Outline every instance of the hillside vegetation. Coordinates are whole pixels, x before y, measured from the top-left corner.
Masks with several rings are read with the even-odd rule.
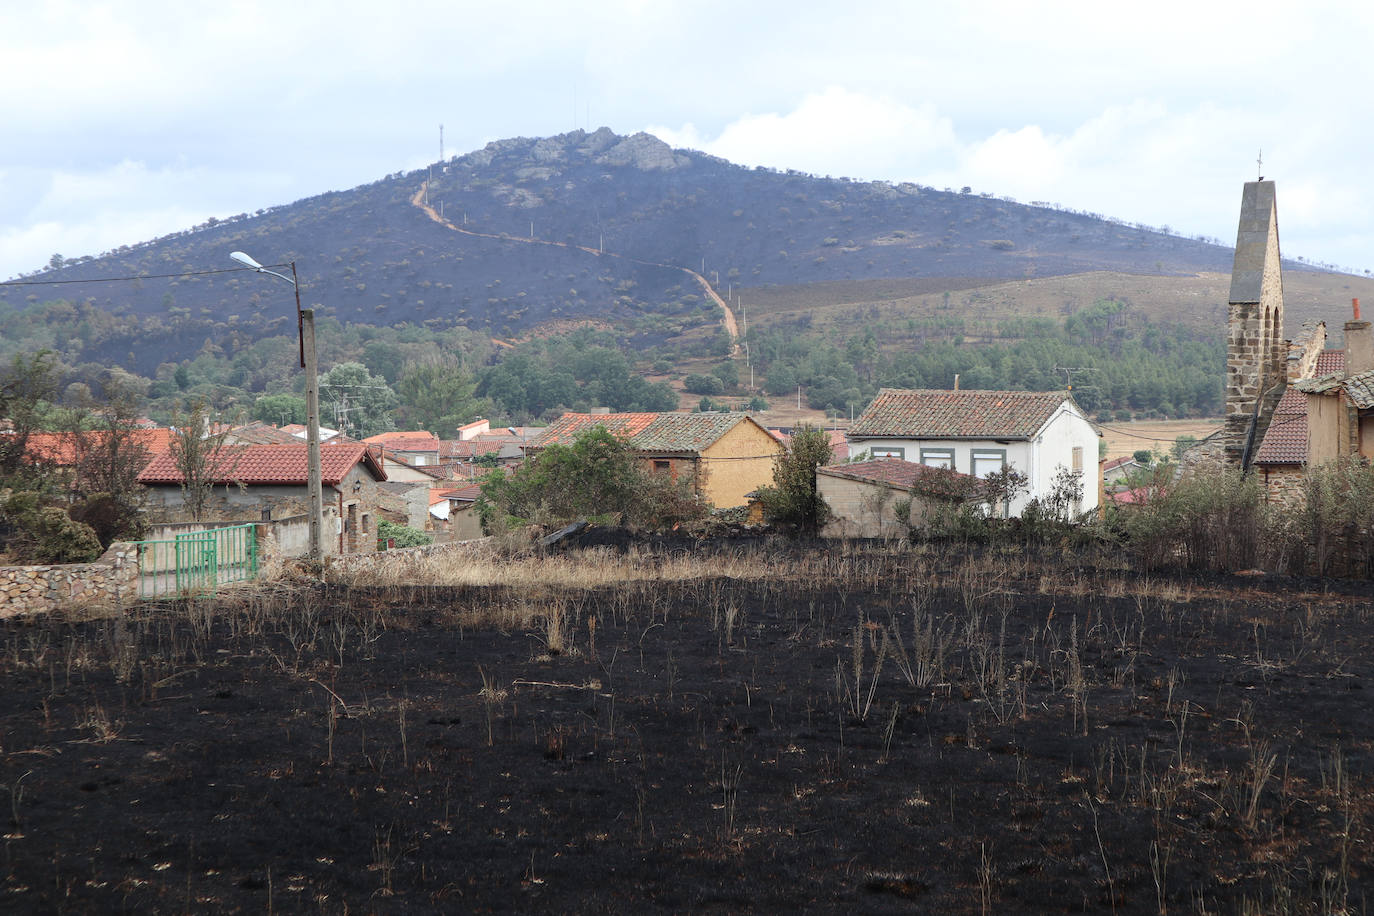
[[[509,139],[422,170],[228,219],[97,256],[62,257],[28,281],[64,284],[0,287],[0,360],[46,348],[56,355],[65,383],[93,387],[102,371],[116,364],[147,379],[155,413],[169,414],[178,399],[200,395],[218,409],[247,408],[260,396],[301,387],[295,367],[291,291],[284,283],[230,267],[228,252],[243,249],[265,263],[296,262],[305,306],[318,310],[322,369],[355,361],[396,384],[407,364],[440,361],[465,367],[493,414],[524,420],[568,407],[667,404],[665,391],[627,393],[626,382],[581,377],[545,344],[579,328],[595,329],[595,348],[621,351],[627,373],[690,389],[683,377],[718,371],[722,394],[738,400],[800,388],[810,406],[844,412],[884,384],[951,385],[956,372],[969,384],[1039,387],[1064,384],[1057,366],[1102,367],[1119,377],[1093,379],[1083,395],[1097,408],[1187,415],[1215,410],[1220,394],[1220,345],[1231,251],[1214,240],[1184,238],[1148,227],[973,192],[745,168],[701,153],[672,149],[649,135],[619,136],[604,129],[552,137]],[[1344,317],[1350,295],[1374,295],[1374,280],[1291,265],[1285,279],[1291,334],[1306,319]],[[1074,331],[1106,304],[1121,314],[1109,338]],[[738,351],[724,328],[733,316],[751,333]],[[738,314],[724,317],[715,295],[728,299]]]

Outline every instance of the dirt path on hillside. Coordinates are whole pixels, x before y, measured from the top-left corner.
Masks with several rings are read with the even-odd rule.
[[[681,271],[696,280],[709,298],[722,309],[722,325],[731,338],[733,351],[739,351],[739,335],[738,324],[733,311],[704,276],[688,268],[670,264],[649,261],[599,249],[557,241],[514,236],[504,233],[487,233],[460,227],[441,215],[425,201],[428,181],[424,181],[411,199],[411,204],[426,213],[431,220],[448,229],[469,236],[509,242],[551,246],[581,251],[599,257],[611,257],[639,264]],[[493,339],[495,343],[504,344],[504,342]]]

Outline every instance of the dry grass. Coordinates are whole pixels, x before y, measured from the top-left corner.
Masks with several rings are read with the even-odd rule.
[[[632,548],[622,553],[608,549],[592,549],[569,555],[522,554],[510,557],[488,543],[459,545],[444,551],[396,551],[377,554],[366,563],[358,562],[345,569],[331,571],[330,582],[357,587],[396,586],[488,586],[537,587],[555,590],[600,588],[634,582],[675,582],[714,577],[752,579],[778,575],[775,565],[761,562],[757,554],[702,556],[670,553],[666,555]]]
[[[1180,420],[1111,422],[1102,430],[1107,447],[1106,460],[1129,456],[1139,449],[1152,449],[1168,453],[1179,436],[1190,435],[1200,440],[1221,428],[1223,421],[1219,419],[1188,419]]]
[[[1087,307],[1102,298],[1120,299],[1156,321],[1176,322],[1195,327],[1214,327],[1219,335],[1224,330],[1230,275],[1221,273],[1172,276],[1097,271],[1071,275],[1008,281],[931,280],[932,289],[896,278],[882,283],[867,282],[818,284],[814,287],[784,287],[743,290],[752,317],[762,324],[791,319],[803,313],[811,315],[816,328],[828,325],[843,327],[858,319],[886,322],[954,314],[973,322],[991,323],[1010,316],[1059,318]],[[1325,320],[1334,338],[1350,312],[1350,297],[1374,297],[1374,278],[1289,270],[1284,277],[1286,336],[1295,337],[1305,322]],[[944,289],[951,291],[948,304],[944,298]]]

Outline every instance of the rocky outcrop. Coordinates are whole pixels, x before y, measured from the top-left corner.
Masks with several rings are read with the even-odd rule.
[[[690,160],[687,156],[675,153],[670,146],[658,138],[644,132],[640,132],[617,143],[594,160],[599,164],[613,166],[631,166],[645,171],[670,170],[690,166]]]

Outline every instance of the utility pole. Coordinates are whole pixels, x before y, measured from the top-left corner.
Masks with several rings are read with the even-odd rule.
[[[322,565],[324,560],[322,536],[322,471],[319,416],[318,367],[316,348],[314,309],[300,311],[302,340],[306,376],[307,426],[307,471],[310,508],[309,529],[310,558],[312,563]],[[295,275],[295,265],[292,261],[293,279]],[[299,294],[297,286],[298,308]]]
[[[316,355],[314,311],[302,309],[295,261],[290,262],[291,272],[290,277],[264,267],[254,259],[241,251],[231,252],[231,259],[256,272],[272,275],[292,285],[297,305],[300,365],[306,372],[307,428],[307,481],[310,506],[309,525],[309,554],[311,563],[318,568],[323,568],[324,555],[321,531],[323,510],[318,391],[318,365]]]

